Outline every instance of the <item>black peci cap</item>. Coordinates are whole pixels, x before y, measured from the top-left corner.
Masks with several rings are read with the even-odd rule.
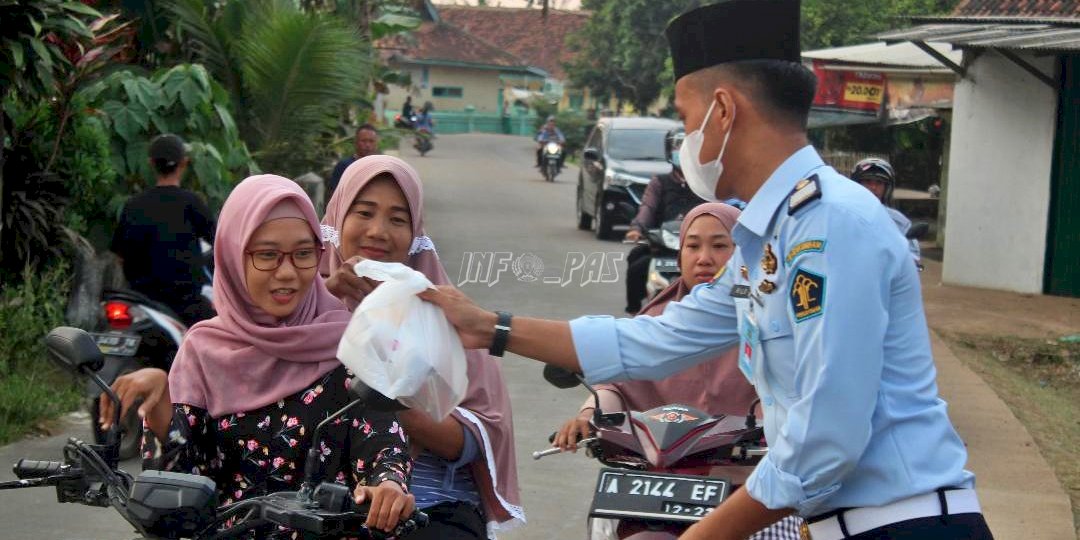
[[[186,145],[183,139],[176,135],[172,134],[162,134],[153,139],[150,145],[149,154],[149,158],[164,160],[172,164],[179,163],[187,154]]]
[[[686,75],[702,69],[730,62],[750,60],[779,60],[797,63],[801,61],[800,36],[800,0],[727,0],[695,9],[677,17],[668,26],[666,34],[670,47],[676,81]]]

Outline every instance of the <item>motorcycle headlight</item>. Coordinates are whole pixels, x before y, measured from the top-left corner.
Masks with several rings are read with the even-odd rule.
[[[605,173],[605,177],[610,185],[626,187],[636,184],[647,184],[651,181],[649,178],[628,174],[629,173],[618,172],[608,169]]]
[[[662,242],[667,249],[678,251],[679,249],[679,235],[675,233],[671,232],[667,230],[662,230],[661,233]]]
[[[545,151],[549,154],[556,155],[560,153],[561,149],[559,144],[552,142],[548,142],[545,147]]]

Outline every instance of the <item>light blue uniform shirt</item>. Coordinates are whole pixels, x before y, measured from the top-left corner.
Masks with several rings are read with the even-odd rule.
[[[659,380],[715,356],[738,342],[741,364],[762,399],[769,452],[745,484],[751,496],[771,509],[792,508],[805,518],[840,508],[881,505],[943,487],[973,487],[974,475],[963,469],[967,454],[946,413],[946,404],[938,396],[918,274],[904,239],[879,201],[871,193],[827,166],[810,145],[793,154],[773,173],[743,211],[732,233],[737,247],[723,273],[711,283],[699,285],[680,302],[669,303],[661,316],[626,319],[583,317],[570,322],[573,339],[585,376],[592,383],[638,379]],[[789,208],[814,189],[802,180],[815,175],[820,195],[789,212]]]

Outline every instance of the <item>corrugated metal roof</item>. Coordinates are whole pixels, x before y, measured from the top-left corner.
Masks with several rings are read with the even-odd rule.
[[[940,63],[913,44],[905,42],[891,45],[885,43],[878,42],[874,43],[806,51],[802,52],[803,59],[821,60],[833,63],[879,68],[904,68],[921,71],[938,71],[949,72]],[[962,51],[953,50],[948,44],[935,44],[930,46],[957,63],[961,62]]]
[[[880,34],[876,37],[888,43],[911,42],[944,43],[959,48],[987,48],[1042,52],[1069,52],[1080,51],[1080,20],[1044,20],[988,18],[938,18],[936,19],[922,19],[931,23]]]

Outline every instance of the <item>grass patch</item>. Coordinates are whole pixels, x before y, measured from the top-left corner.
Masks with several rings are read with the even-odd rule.
[[[5,284],[0,289],[0,353],[0,444],[5,444],[34,431],[46,431],[45,422],[78,406],[80,394],[72,377],[56,368],[46,357],[43,339],[49,330],[63,323],[65,306],[70,288],[70,273],[67,265],[59,264],[42,271],[24,270],[20,282]]]
[[[1049,340],[978,336],[967,334],[943,333],[952,349],[962,361],[983,378],[1005,402],[1030,433],[1070,498],[1074,517],[1074,525],[1080,537],[1080,460],[1077,449],[1080,449],[1080,344]]]

